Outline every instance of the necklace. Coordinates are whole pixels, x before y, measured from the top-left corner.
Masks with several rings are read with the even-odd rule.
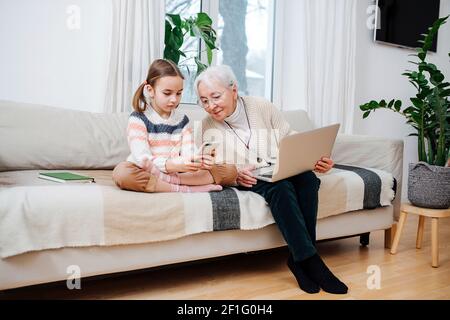
[[[246,142],[239,136],[235,130],[228,122],[224,120],[224,121],[237,137],[246,147],[248,150],[252,135],[252,131],[250,126],[249,119],[247,111],[245,104],[245,103],[242,98],[241,100],[245,113],[247,122],[250,133],[250,135],[247,142]]]
[[[242,98],[240,98],[246,115],[247,124],[250,132],[250,135],[247,142],[246,142],[238,135],[236,131],[228,122],[224,120],[224,121],[237,137],[245,146],[249,151],[251,151],[249,147],[252,135],[252,131],[250,125],[249,118],[245,102]],[[260,163],[264,160],[258,156],[257,157],[257,162]],[[266,162],[270,165],[274,164],[274,163],[267,161]]]

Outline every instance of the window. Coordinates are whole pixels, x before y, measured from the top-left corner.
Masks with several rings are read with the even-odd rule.
[[[179,64],[184,66],[179,68],[185,77],[182,103],[195,104],[197,99],[195,92],[193,88],[197,69],[196,65],[193,59],[189,59],[199,50],[199,42],[192,39],[186,42],[181,49],[186,52],[187,58],[181,57]],[[183,17],[189,17],[201,11],[201,0],[166,0],[166,13],[174,14],[178,14]]]
[[[272,99],[273,39],[273,26],[274,0],[198,0],[194,1],[186,0],[166,0],[166,12],[188,16],[201,11],[207,12],[214,22],[214,27],[219,35],[217,43],[220,50],[215,52],[213,64],[227,64],[232,68],[238,80],[240,95],[248,95],[263,96],[270,100]],[[191,62],[182,72],[186,75],[185,90],[183,97],[183,103],[196,103],[196,98],[193,89],[194,78],[196,71],[195,63]],[[185,49],[195,52],[199,50],[198,42],[186,43]]]
[[[219,6],[218,35],[220,51],[218,53],[218,64],[226,64],[231,66],[238,80],[240,94],[247,95],[264,96],[269,99],[271,98],[271,90],[272,50],[271,46],[272,40],[272,28],[269,24],[272,7],[272,0],[219,0]]]

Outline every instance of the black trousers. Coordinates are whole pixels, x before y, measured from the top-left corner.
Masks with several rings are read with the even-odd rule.
[[[301,261],[314,255],[316,252],[315,244],[316,240],[316,228],[318,204],[318,192],[321,182],[312,171],[310,171],[273,183],[258,180],[257,184],[250,188],[240,187],[241,190],[252,191],[259,194],[264,197],[270,208],[275,221],[284,238],[295,261]]]

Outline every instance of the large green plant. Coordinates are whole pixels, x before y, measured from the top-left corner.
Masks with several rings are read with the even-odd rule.
[[[382,108],[389,109],[406,117],[407,123],[416,129],[417,133],[413,133],[409,135],[418,136],[418,149],[419,161],[424,161],[432,165],[444,166],[447,160],[450,156],[449,152],[450,146],[450,83],[445,81],[443,73],[433,64],[426,61],[428,52],[439,29],[445,23],[449,16],[437,20],[420,41],[422,47],[416,49],[417,53],[412,55],[418,57],[419,62],[408,61],[416,66],[416,71],[407,70],[403,75],[407,77],[409,81],[417,90],[416,96],[410,98],[412,105],[401,111],[402,104],[401,100],[393,99],[387,103],[386,100],[374,101],[361,105],[360,108],[364,113],[363,118],[368,117],[372,111]]]
[[[202,12],[188,18],[183,18],[177,14],[167,14],[165,22],[165,40],[164,59],[170,59],[178,65],[184,65],[190,58],[187,57],[186,52],[182,50],[182,46],[188,38],[193,38],[201,40],[205,47],[207,55],[207,61],[208,65],[211,65],[213,54],[213,50],[217,49],[215,45],[217,37],[216,36],[216,32],[212,27],[212,20],[207,14]],[[198,74],[208,67],[207,65],[201,61],[201,52],[199,51],[192,57],[197,65],[197,74]],[[187,58],[180,64],[180,57]]]

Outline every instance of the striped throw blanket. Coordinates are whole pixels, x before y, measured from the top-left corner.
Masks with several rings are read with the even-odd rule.
[[[389,205],[395,196],[396,186],[396,180],[391,175],[379,170],[336,164],[331,174],[326,174],[318,177],[322,179],[319,205],[319,218],[322,218],[344,212],[362,209],[373,209],[384,206]],[[215,231],[243,228],[240,223],[242,214],[238,194],[242,192],[233,188],[227,188],[220,192],[209,193],[212,205],[212,209],[211,216],[213,220],[212,226],[212,230]],[[340,200],[329,204],[333,209],[324,207],[326,204],[324,199],[330,197],[332,192]],[[344,179],[346,188],[340,187],[336,188],[332,187],[343,183]],[[324,189],[331,191],[325,195]],[[244,226],[247,230],[250,226]]]
[[[0,173],[0,257],[5,258],[31,251],[69,247],[121,245],[171,240],[197,233],[234,229],[250,230],[262,228],[274,222],[268,206],[263,198],[256,193],[227,188],[220,192],[208,193],[163,193],[149,194],[119,190],[113,183],[110,170],[78,170],[73,172],[96,177],[97,184],[60,184],[37,178],[39,171],[13,171]],[[356,210],[373,208],[390,205],[395,195],[395,180],[391,174],[380,170],[342,165],[337,165],[329,173],[317,175],[322,181],[319,193],[319,206],[318,219]]]

